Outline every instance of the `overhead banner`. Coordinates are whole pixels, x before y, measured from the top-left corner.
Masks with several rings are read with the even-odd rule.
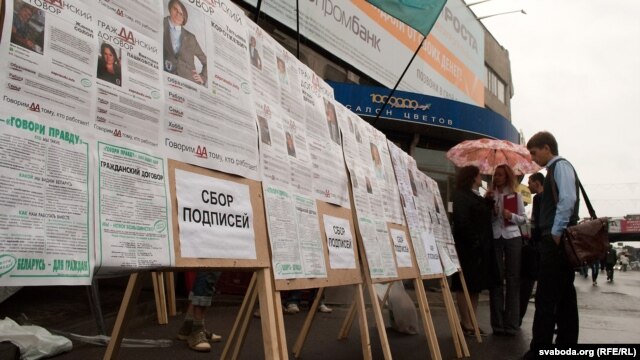
[[[312,0],[299,2],[300,22],[300,33],[339,58],[352,65],[389,88],[394,86],[421,42],[423,35],[399,20],[363,0],[341,1]],[[484,80],[486,76],[484,61],[484,32],[480,23],[462,0],[448,0],[431,31],[400,85],[398,89],[455,100],[484,107]],[[284,0],[262,2],[261,11],[296,31],[296,2]],[[258,0],[244,0],[255,7]]]

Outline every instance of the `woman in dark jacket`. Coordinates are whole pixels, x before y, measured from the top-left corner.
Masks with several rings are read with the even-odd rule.
[[[478,168],[474,166],[467,166],[460,169],[456,181],[456,190],[453,196],[453,234],[457,251],[474,313],[477,311],[478,297],[480,292],[494,286],[497,280],[497,266],[492,245],[492,236],[491,213],[494,202],[479,195],[478,190],[481,184],[481,176]],[[466,335],[473,335],[473,326],[459,276],[453,276],[453,290],[457,292],[457,297],[462,327]],[[481,335],[485,335],[485,331],[481,331]]]

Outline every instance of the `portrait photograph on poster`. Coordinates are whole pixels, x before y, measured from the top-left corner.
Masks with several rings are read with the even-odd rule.
[[[122,86],[121,52],[121,48],[116,48],[110,44],[103,41],[100,45],[100,52],[97,64],[97,78],[118,86]]]
[[[259,70],[263,69],[262,68],[262,62],[261,57],[258,50],[256,37],[252,35],[253,36],[250,36],[249,46],[249,50],[250,60],[252,65]]]
[[[20,0],[14,0],[14,13],[11,32],[11,43],[18,45],[39,54],[43,54],[45,30],[45,13],[33,6]]]
[[[207,88],[207,60],[205,42],[203,38],[205,33],[204,28],[204,20],[202,14],[198,10],[186,5],[180,0],[164,0],[165,8],[165,17],[163,21],[163,65],[164,71],[194,82]]]

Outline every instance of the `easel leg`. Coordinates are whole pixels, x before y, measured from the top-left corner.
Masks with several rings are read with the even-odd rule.
[[[477,342],[482,344],[482,339],[480,333],[478,323],[476,318],[475,311],[474,311],[466,284],[465,278],[464,278],[462,270],[460,268],[459,273],[460,279],[462,286],[467,305],[471,320],[475,333]]]
[[[437,338],[435,331],[435,327],[433,323],[431,314],[423,283],[421,279],[418,278],[414,280],[414,287],[417,292],[416,296],[418,300],[418,304],[420,309],[420,314],[423,322],[423,326],[427,340],[432,360],[440,360],[442,359]]]
[[[288,359],[288,353],[281,353],[281,345],[279,343],[280,340],[286,349],[286,338],[279,339],[280,335],[277,329],[277,324],[273,294],[274,290],[271,280],[270,268],[257,270],[257,289],[259,298],[263,341],[265,355],[265,359]]]
[[[378,299],[377,293],[372,283],[365,284],[369,290],[370,299],[373,313],[378,331],[384,358],[388,360],[392,359],[392,357],[385,326],[380,303]]]
[[[356,313],[357,295],[355,295],[352,303],[346,316],[338,335],[338,340],[342,340],[347,338],[350,331],[353,323],[355,319]]]
[[[167,302],[168,316],[176,316],[177,312],[175,292],[174,272],[166,272],[165,275],[166,286]]]
[[[163,276],[161,272],[151,272],[152,281],[153,285],[156,308],[158,323],[162,325],[168,324],[168,318],[166,314],[166,301],[164,287],[164,280]]]
[[[318,306],[324,292],[324,288],[319,288],[317,292],[316,296],[312,304],[306,317],[305,321],[296,341],[293,348],[293,354],[296,359],[300,357],[300,354],[305,341],[316,314]]]
[[[354,295],[354,299],[344,320],[338,335],[338,340],[342,340],[347,338],[353,324],[355,320],[356,310],[356,298]],[[381,303],[381,307],[383,307],[387,300],[390,292],[390,285],[386,291],[383,299]]]
[[[463,357],[461,348],[460,343],[460,339],[459,335],[457,331],[455,316],[451,313],[451,307],[449,303],[449,300],[445,293],[446,287],[444,280],[440,278],[440,281],[443,299],[449,322],[450,327],[456,353],[457,358]]]
[[[452,295],[451,295],[446,277],[442,277],[441,282],[442,293],[445,305],[448,315],[456,352],[458,358],[465,357],[469,357],[470,355],[464,334],[462,330],[453,299]]]
[[[381,307],[384,307],[388,300],[390,294],[391,286],[393,286],[393,282],[388,284],[387,283],[387,288],[385,292],[384,296],[380,304]]]
[[[362,284],[355,285],[356,289],[356,308],[358,312],[359,317],[359,323],[363,355],[363,359],[368,360],[372,359],[372,355],[371,348],[370,339],[367,320],[366,310],[364,300],[364,293],[362,288]]]
[[[279,291],[274,291],[273,295],[275,307],[276,325],[278,333],[278,341],[279,351],[282,355],[284,359],[288,359],[288,350],[286,342],[286,334],[284,326],[284,318],[282,309],[283,309],[282,305],[281,294]]]
[[[107,347],[104,357],[105,360],[117,358],[123,336],[124,329],[126,329],[134,308],[134,304],[136,303],[142,286],[142,281],[146,272],[141,272],[130,275],[129,281],[124,295],[122,303],[115,322],[110,341]]]
[[[226,359],[232,347],[235,348],[231,359],[236,359],[243,344],[252,310],[255,304],[257,297],[256,285],[257,279],[255,272],[252,277],[235,322],[229,335],[222,353],[221,359]]]

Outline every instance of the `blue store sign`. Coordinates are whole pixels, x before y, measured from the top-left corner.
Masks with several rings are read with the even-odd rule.
[[[447,128],[481,135],[492,138],[508,140],[515,143],[519,142],[519,133],[509,120],[490,110],[468,104],[446,99],[402,91],[396,91],[385,108],[381,118],[403,121]],[[385,88],[333,82],[328,82],[335,90],[335,99],[355,113],[362,116],[375,117],[384,103],[391,90]]]

